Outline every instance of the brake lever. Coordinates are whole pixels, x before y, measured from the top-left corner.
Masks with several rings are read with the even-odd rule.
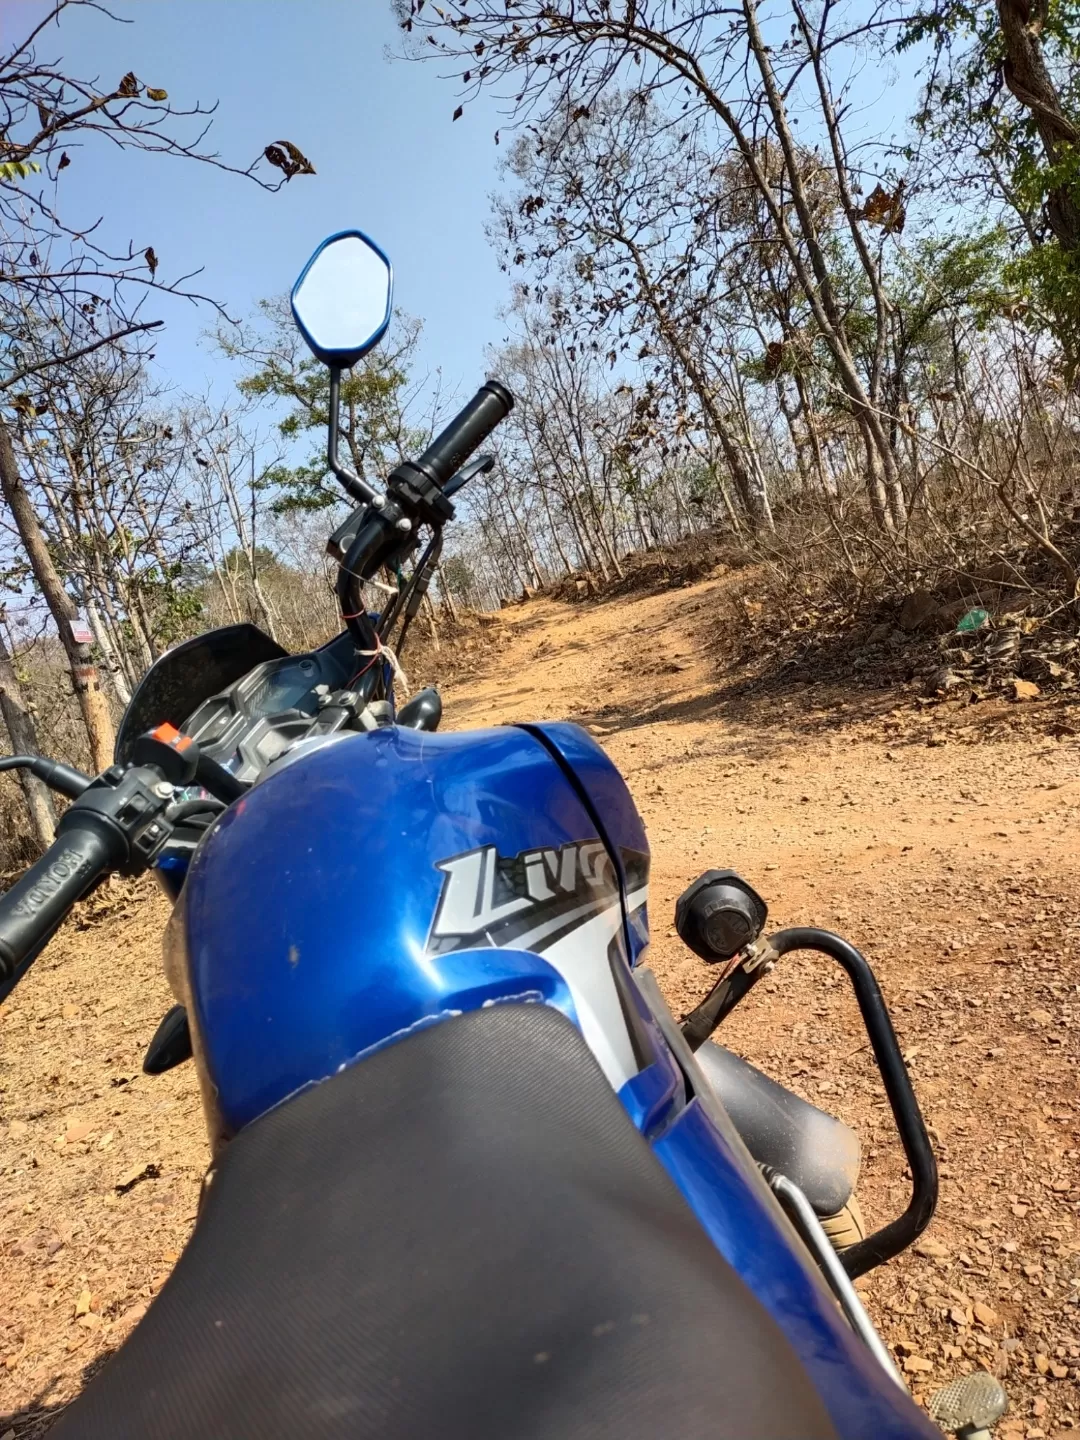
[[[457,492],[478,475],[482,473],[488,473],[493,469],[496,462],[495,456],[488,453],[484,453],[470,461],[451,477],[442,490],[447,499]]]

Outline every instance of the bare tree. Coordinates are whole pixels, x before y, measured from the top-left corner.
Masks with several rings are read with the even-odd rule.
[[[302,153],[288,142],[277,142],[247,168],[231,167],[204,146],[212,112],[200,106],[177,108],[163,88],[146,84],[129,70],[111,87],[81,78],[39,52],[69,8],[80,5],[113,19],[95,0],[58,0],[29,33],[0,57],[0,314],[4,338],[0,350],[0,397],[21,417],[39,410],[33,391],[52,371],[154,330],[161,322],[143,316],[143,302],[152,292],[203,300],[191,287],[191,275],[158,278],[160,261],[153,245],[140,240],[118,247],[109,243],[102,219],[73,221],[62,216],[57,203],[64,170],[96,153],[87,141],[109,141],[117,148],[177,156],[232,170],[268,188],[278,188],[296,173],[314,173]],[[103,768],[112,758],[112,722],[87,641],[79,637],[76,606],[58,571],[17,459],[9,420],[0,415],[0,489],[14,519],[36,583],[48,605],[66,653],[96,766]],[[260,160],[277,167],[282,177],[270,185],[254,172]]]

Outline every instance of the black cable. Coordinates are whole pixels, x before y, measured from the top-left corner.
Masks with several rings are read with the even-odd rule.
[[[222,801],[209,797],[204,797],[173,803],[166,809],[166,819],[177,824],[187,821],[198,814],[207,814],[208,820],[221,814],[228,808]]]
[[[74,768],[42,756],[17,755],[0,758],[0,772],[18,769],[27,769],[50,788],[72,799],[76,799],[92,784],[92,778]]]

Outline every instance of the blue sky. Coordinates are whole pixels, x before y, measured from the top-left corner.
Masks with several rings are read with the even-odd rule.
[[[112,247],[153,245],[165,279],[204,267],[194,286],[224,303],[235,317],[248,316],[259,299],[287,291],[312,250],[327,233],[357,225],[377,239],[395,263],[396,308],[423,320],[420,371],[441,369],[447,397],[469,394],[485,374],[484,347],[503,338],[509,284],[484,233],[492,193],[500,183],[495,131],[506,120],[491,96],[470,103],[461,121],[451,121],[457,100],[453,83],[440,77],[438,64],[388,59],[400,38],[387,0],[114,0],[113,12],[134,23],[117,24],[90,8],[74,7],[38,41],[41,58],[62,58],[68,71],[113,87],[129,68],[147,85],[164,88],[175,105],[219,103],[207,144],[230,162],[244,166],[270,142],[288,138],[309,156],[317,169],[271,194],[237,176],[171,157],[116,152],[106,143],[71,149],[72,164],[61,174],[59,204],[67,221],[82,224],[104,216],[101,233]],[[168,324],[156,347],[159,374],[182,390],[202,392],[208,380],[227,387],[236,372],[202,336],[215,320],[210,309],[153,296],[146,311]],[[857,64],[848,123],[850,139],[885,139],[901,126],[916,94],[909,56],[905,65]],[[4,47],[48,10],[42,0],[0,0]]]
[[[146,84],[166,89],[175,105],[220,102],[209,140],[224,159],[244,165],[275,139],[290,139],[309,156],[318,174],[294,179],[275,196],[238,177],[168,157],[118,153],[100,143],[71,151],[72,163],[60,176],[62,214],[79,225],[104,215],[103,233],[114,246],[155,247],[163,278],[204,266],[196,287],[226,303],[232,314],[247,315],[259,298],[286,291],[321,237],[337,229],[359,225],[377,239],[395,263],[396,307],[424,319],[421,361],[427,370],[441,367],[447,385],[468,394],[484,375],[484,347],[504,335],[497,313],[508,299],[508,287],[484,234],[500,153],[492,140],[500,118],[490,100],[472,107],[454,124],[455,87],[440,79],[436,66],[386,59],[386,48],[398,42],[388,0],[120,0],[110,8],[135,23],[119,26],[96,12],[74,9],[40,38],[40,58],[63,58],[69,71],[114,86],[129,68]],[[181,302],[155,297],[150,303],[169,328],[156,348],[161,373],[183,389],[201,390],[209,376],[225,381],[232,370],[199,339],[214,317]],[[4,48],[47,9],[27,0],[2,0]]]

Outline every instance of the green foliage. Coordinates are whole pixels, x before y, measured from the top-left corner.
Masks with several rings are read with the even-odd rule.
[[[454,554],[448,556],[442,563],[442,576],[447,588],[453,596],[467,604],[476,582],[476,573],[467,560],[460,555]]]
[[[1035,10],[1023,34],[1046,71],[1061,117],[1047,125],[1045,107],[1017,81],[1018,96],[1009,86],[1016,69],[1003,34],[997,0],[930,0],[907,22],[898,49],[929,45],[933,58],[916,125],[950,160],[956,202],[993,200],[1007,220],[1011,255],[1002,257],[1000,301],[1009,313],[1026,315],[1028,323],[1054,336],[1071,364],[1080,356],[1080,146],[1067,136],[1080,130],[1080,7],[1075,0],[1052,0]]]
[[[31,174],[40,173],[41,167],[37,162],[7,161],[0,163],[0,180],[12,181],[29,178]]]
[[[340,487],[328,472],[324,449],[329,416],[329,370],[304,350],[285,302],[268,300],[260,305],[264,328],[241,339],[220,336],[224,350],[251,367],[237,385],[244,395],[284,406],[277,428],[287,442],[311,441],[310,455],[296,463],[271,467],[261,485],[275,492],[274,513],[324,509],[342,500]],[[425,437],[406,424],[404,416],[410,384],[409,365],[419,331],[418,325],[399,320],[395,328],[396,343],[378,348],[341,377],[341,438],[343,451],[356,473],[365,478],[378,478],[408,454],[424,447]]]

